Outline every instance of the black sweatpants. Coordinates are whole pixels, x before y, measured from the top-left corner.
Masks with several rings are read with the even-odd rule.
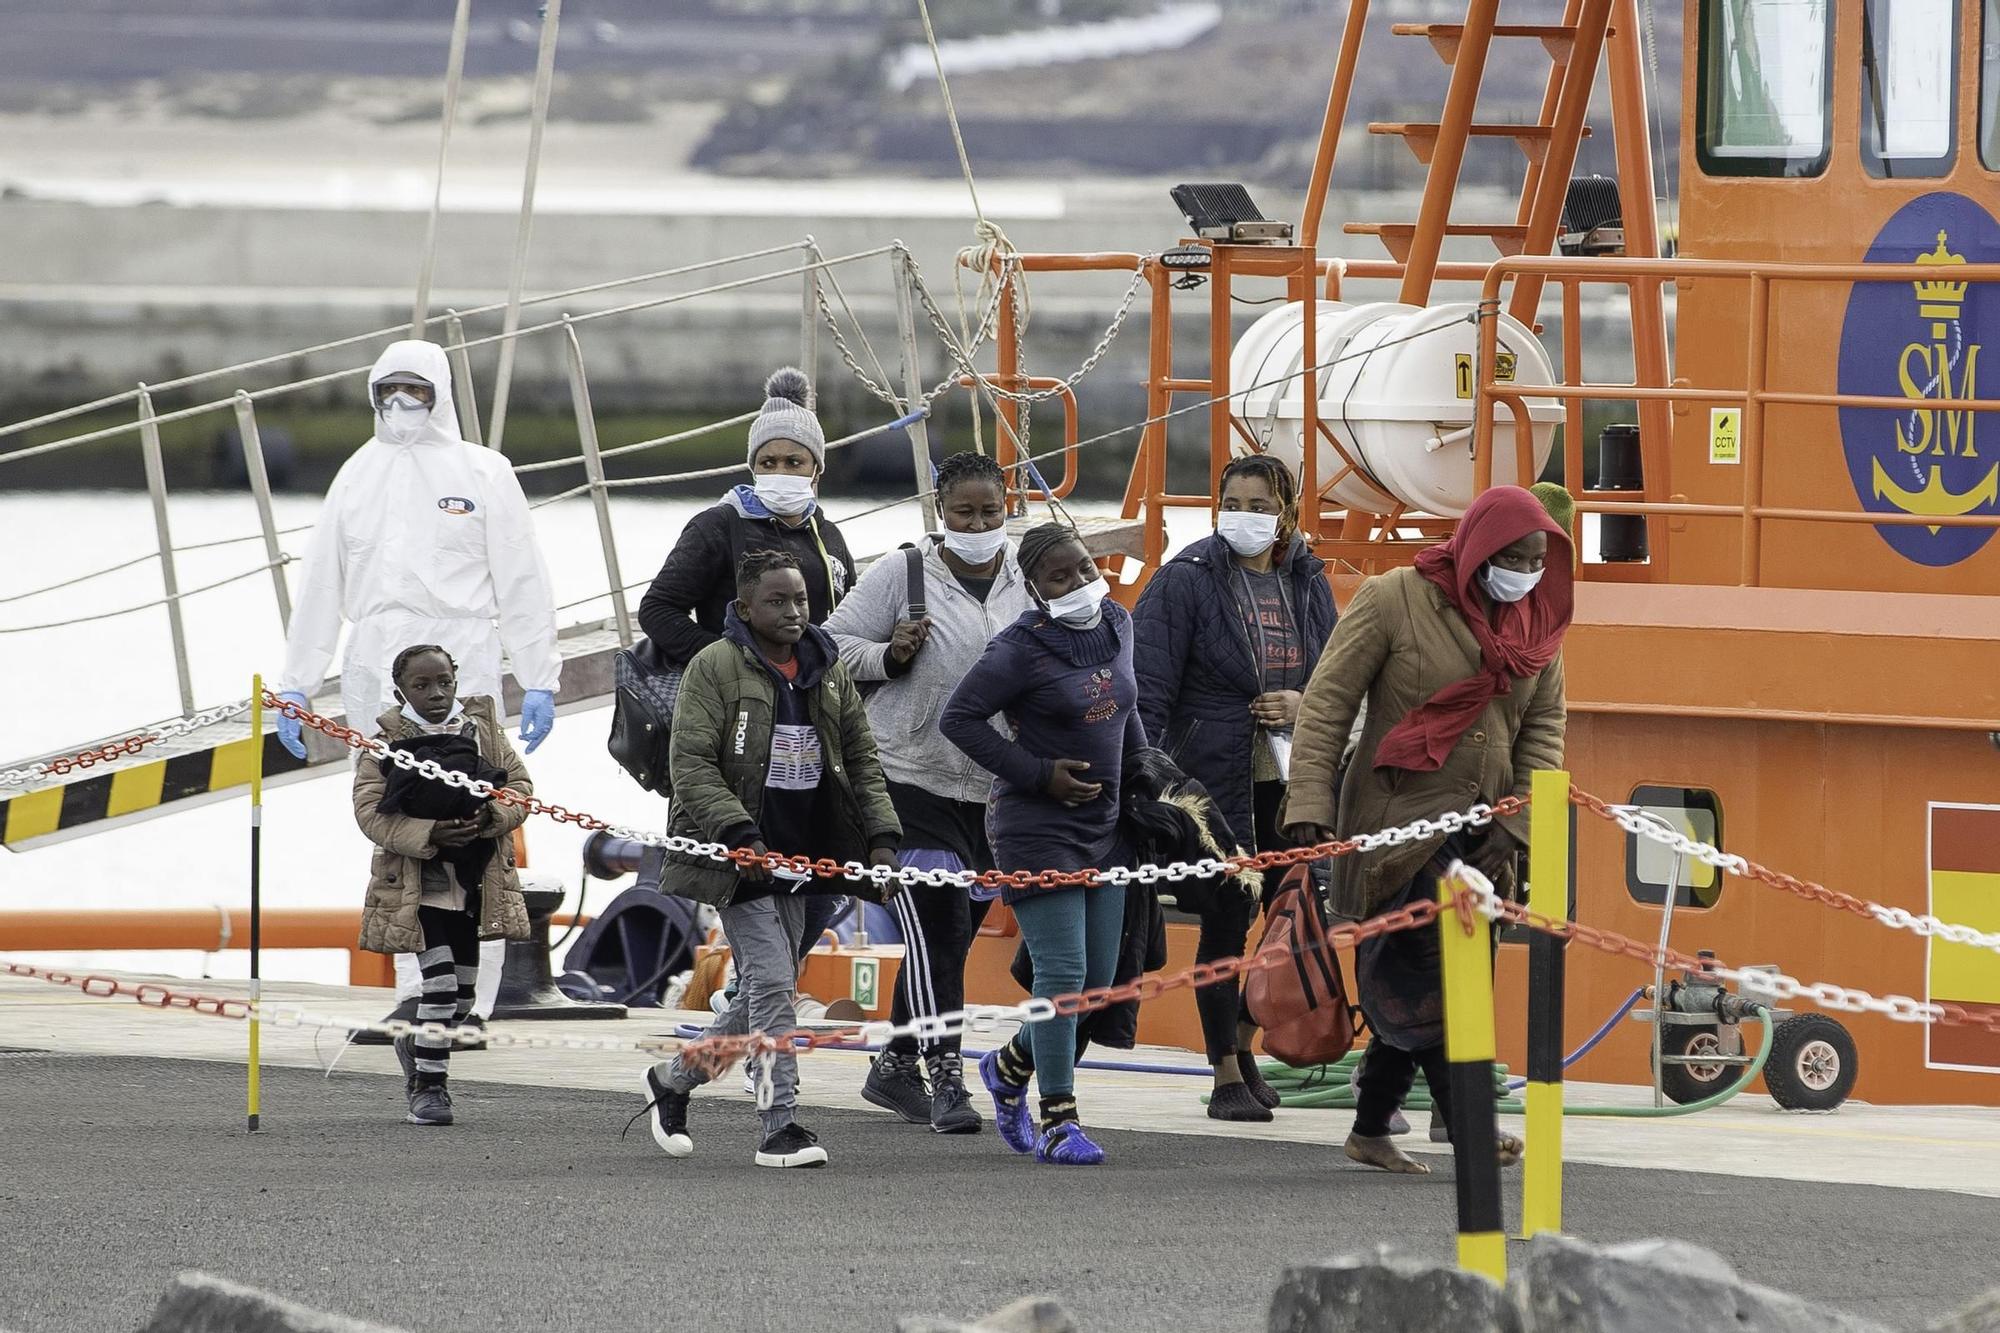
[[[988,912],[990,903],[972,899],[962,886],[908,885],[892,902],[907,949],[892,1001],[891,1020],[899,1026],[920,1015],[932,1016],[960,1009],[964,1004],[965,964],[973,938]],[[962,1036],[953,1033],[927,1043],[924,1052],[959,1053]],[[920,1053],[916,1038],[905,1035],[893,1038],[886,1049],[897,1054],[914,1057]]]
[[[1391,1116],[1401,1108],[1414,1083],[1416,1072],[1421,1068],[1428,1084],[1436,1113],[1444,1124],[1449,1122],[1450,1069],[1445,1046],[1440,1043],[1413,1052],[1403,1051],[1377,1038],[1366,1048],[1355,1078],[1357,1101],[1353,1133],[1366,1137],[1383,1137],[1389,1133]]]
[[[1202,915],[1195,959],[1198,964],[1244,955],[1251,927],[1258,914],[1260,902],[1239,895],[1223,894]],[[1237,1051],[1237,1023],[1253,1021],[1243,1006],[1240,981],[1234,979],[1197,989],[1195,997],[1209,1063],[1214,1064]],[[1270,781],[1253,784],[1253,809],[1257,850],[1284,850],[1294,845],[1277,826],[1286,788],[1282,782]],[[1290,869],[1276,866],[1264,872],[1263,901],[1268,902]]]
[[[472,1009],[479,964],[479,944],[476,921],[468,911],[420,906],[418,916],[424,941],[416,959],[422,976],[416,1022],[457,1026]],[[419,1084],[440,1084],[446,1080],[451,1044],[431,1041],[419,1033],[413,1040],[416,1074]]]

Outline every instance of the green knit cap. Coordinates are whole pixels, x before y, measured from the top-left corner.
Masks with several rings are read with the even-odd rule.
[[[1567,532],[1573,531],[1575,508],[1574,498],[1561,484],[1554,482],[1538,482],[1530,488],[1531,492],[1542,505],[1553,521]]]

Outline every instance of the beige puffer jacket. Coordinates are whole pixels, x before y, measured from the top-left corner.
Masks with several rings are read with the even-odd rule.
[[[422,862],[436,856],[437,849],[430,841],[434,821],[378,812],[386,784],[380,760],[364,754],[356,766],[353,796],[355,815],[361,830],[375,845],[359,940],[361,950],[387,954],[420,952],[423,942],[419,919]],[[512,832],[527,818],[524,808],[490,801],[481,814],[480,832],[500,842],[482,877],[479,938],[528,939],[529,923],[515,862]],[[479,752],[485,761],[508,772],[507,787],[523,795],[532,795],[532,784],[524,764],[510,744],[491,698],[479,696],[462,700],[465,715],[476,723]],[[381,738],[393,742],[422,734],[399,710],[390,710],[379,718]]]

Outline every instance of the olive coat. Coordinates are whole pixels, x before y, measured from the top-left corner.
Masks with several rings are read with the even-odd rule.
[[[386,784],[381,760],[363,753],[356,766],[352,800],[358,825],[375,847],[362,918],[359,946],[364,951],[387,954],[420,952],[424,945],[419,919],[422,862],[437,856],[430,834],[436,821],[378,811]],[[513,833],[528,815],[521,806],[488,802],[480,816],[480,835],[498,839],[498,846],[480,881],[479,939],[527,940],[530,926],[515,864]],[[523,795],[532,795],[532,784],[524,764],[509,742],[491,698],[476,695],[462,700],[464,714],[476,724],[478,749],[484,761],[508,772],[507,787]],[[394,742],[423,733],[398,710],[390,710],[379,718],[381,739]]]
[[[1413,569],[1403,567],[1362,583],[1338,623],[1306,690],[1297,722],[1290,784],[1282,818],[1285,825],[1315,823],[1343,837],[1390,828],[1513,795],[1527,796],[1533,770],[1562,767],[1566,718],[1562,656],[1493,701],[1466,731],[1438,771],[1375,768],[1374,755],[1383,738],[1398,722],[1444,687],[1475,673],[1481,652],[1469,627],[1439,588]],[[1360,918],[1374,914],[1414,875],[1446,839],[1443,835],[1335,860],[1333,906],[1343,917]],[[1351,767],[1337,787],[1336,775],[1344,746],[1364,699],[1367,714]],[[1502,821],[1522,846],[1529,842],[1526,813]]]

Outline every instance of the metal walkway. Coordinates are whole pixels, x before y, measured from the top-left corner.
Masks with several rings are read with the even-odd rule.
[[[0,771],[42,768],[68,756],[116,749],[133,738],[165,731],[162,739],[15,787],[0,785],[0,845],[15,851],[61,842],[243,794],[247,789],[256,758],[246,709],[184,730],[180,719],[128,730],[59,752],[37,755],[0,765]],[[577,624],[559,632],[559,649],[563,663],[559,712],[581,711],[607,703],[613,688],[613,655],[631,640],[622,637],[615,617]],[[323,734],[305,728],[306,760],[295,759],[275,739],[275,718],[267,717],[261,743],[266,784],[279,786],[348,770],[350,750]],[[1091,555],[1139,557],[1140,523],[1134,519],[1077,519]],[[344,722],[338,679],[333,677],[313,700],[313,711]],[[522,690],[509,671],[503,677],[504,706],[510,718],[518,714]],[[1009,525],[1016,535],[1033,520],[1019,519]]]

